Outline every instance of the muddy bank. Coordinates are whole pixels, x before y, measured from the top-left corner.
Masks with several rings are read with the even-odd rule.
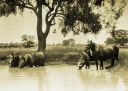
[[[128,67],[123,67],[119,65],[116,65],[115,67],[108,69],[107,70],[112,73],[115,74],[119,75],[123,80],[127,88],[128,86]]]

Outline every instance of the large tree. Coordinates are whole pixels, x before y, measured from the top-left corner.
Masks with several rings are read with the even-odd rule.
[[[50,31],[51,26],[56,24],[56,20],[54,19],[58,19],[55,17],[59,17],[63,18],[60,20],[64,22],[62,23],[61,21],[61,26],[63,26],[62,31],[62,32],[64,35],[68,33],[69,31],[73,31],[74,34],[79,34],[79,32],[87,33],[90,32],[94,33],[98,33],[99,29],[100,31],[102,27],[100,20],[101,13],[97,13],[97,14],[93,12],[93,8],[96,6],[97,7],[102,7],[104,0],[0,0],[0,15],[3,16],[8,16],[11,14],[16,14],[20,9],[21,13],[25,11],[23,10],[26,8],[32,10],[35,14],[37,18],[37,27],[38,45],[38,51],[44,51],[46,48],[46,39]],[[45,21],[46,27],[44,33],[42,30],[42,15],[45,15]],[[111,2],[111,6],[115,6],[115,0],[105,0]],[[42,8],[46,10],[46,13],[42,12]],[[111,11],[115,11],[114,9]],[[122,0],[123,3],[124,0]]]

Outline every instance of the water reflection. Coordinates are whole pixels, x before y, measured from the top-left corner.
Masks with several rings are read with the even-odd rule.
[[[83,69],[78,71],[76,66],[62,65],[56,65],[54,66],[50,66],[31,68],[18,69],[16,68],[10,68],[7,66],[0,66],[0,91],[123,91],[127,90],[123,82],[119,77],[108,72],[104,70],[100,70],[96,71],[95,68],[95,67],[91,66],[91,69],[87,70]]]

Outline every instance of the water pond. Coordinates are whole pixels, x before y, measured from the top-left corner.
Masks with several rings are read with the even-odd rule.
[[[87,70],[84,68],[81,70],[76,70],[78,69],[77,66],[73,65],[68,65],[65,64],[61,65],[53,65],[55,66],[50,65],[43,67],[28,68],[28,67],[22,69],[14,68],[9,68],[8,65],[1,65],[0,68],[0,91],[126,91],[127,89],[122,79],[117,75],[115,75],[106,71],[107,70],[96,70],[95,65],[93,66],[91,66],[91,68]]]

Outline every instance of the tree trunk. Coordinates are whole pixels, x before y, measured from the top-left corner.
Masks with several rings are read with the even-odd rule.
[[[39,35],[38,38],[38,50],[36,50],[42,52],[46,50],[46,38],[44,34],[43,33]]]
[[[37,19],[37,29],[38,43],[38,50],[36,51],[42,51],[40,52],[45,51],[46,47],[46,37],[44,33],[42,31],[42,5],[40,5],[38,6]]]
[[[46,50],[46,39],[49,33],[51,25],[50,24],[52,23],[48,22],[46,24],[46,29],[44,33],[42,31],[42,7],[41,4],[38,8],[37,17],[37,29],[38,43],[38,50],[36,50],[41,52]]]

